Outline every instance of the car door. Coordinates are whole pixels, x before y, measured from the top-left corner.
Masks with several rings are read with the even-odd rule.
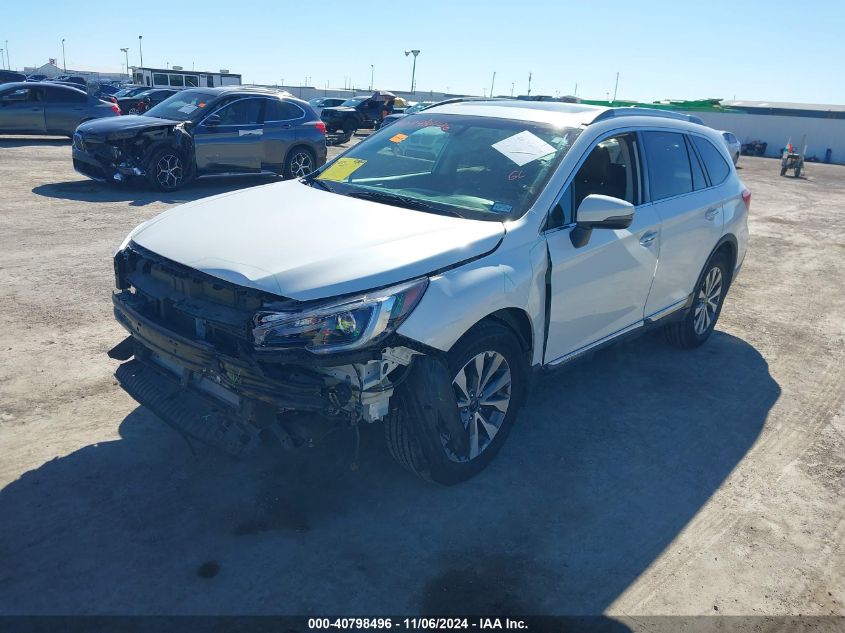
[[[197,168],[203,171],[221,172],[232,171],[260,171],[263,155],[263,114],[265,98],[261,97],[245,97],[236,99],[207,115],[197,127],[194,136]]]
[[[550,215],[545,234],[550,262],[550,293],[548,311],[548,330],[544,363],[553,364],[614,336],[642,325],[644,308],[654,276],[659,250],[659,217],[651,204],[643,204],[641,153],[636,133],[615,133],[603,139],[593,147],[566,188]],[[579,248],[574,245],[570,235],[575,227],[577,206],[589,194],[601,194],[623,199],[635,205],[632,224],[626,229],[593,229],[588,242]]]
[[[44,86],[20,86],[0,92],[0,129],[8,133],[27,134],[42,134],[46,132],[44,114]]]
[[[646,316],[659,315],[683,306],[692,292],[701,271],[721,235],[723,226],[723,210],[718,190],[711,186],[702,168],[696,151],[682,132],[665,130],[642,131],[642,138],[647,167],[650,198],[661,222],[660,237],[660,259],[645,311]]]
[[[44,106],[45,112],[45,125],[48,133],[68,135],[72,134],[81,121],[86,117],[88,106],[88,95],[72,88],[65,88],[57,86],[45,86],[46,98]]]
[[[263,163],[267,168],[280,169],[284,162],[289,149],[300,139],[301,135],[299,125],[305,120],[305,111],[297,105],[275,97],[266,98],[262,139],[263,149]]]

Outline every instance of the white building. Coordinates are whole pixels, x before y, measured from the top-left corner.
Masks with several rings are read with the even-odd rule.
[[[84,70],[67,69],[67,71],[51,62],[38,67],[24,67],[22,72],[27,75],[43,75],[51,79],[63,75],[83,76],[87,81],[100,81],[104,82],[119,81],[126,81],[130,78],[126,73],[104,72],[89,70]]]
[[[775,157],[780,156],[780,150],[791,140],[797,151],[802,151],[801,140],[806,135],[807,157],[815,157],[824,162],[829,148],[831,162],[845,164],[845,105],[832,105],[750,101],[722,101],[721,104],[728,112],[691,112],[703,120],[705,124],[716,129],[733,132],[744,143],[759,141],[767,143],[766,156]]]

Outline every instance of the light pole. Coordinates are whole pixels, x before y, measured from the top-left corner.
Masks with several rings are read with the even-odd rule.
[[[66,65],[65,48],[65,38],[62,38],[61,43],[62,41],[63,61],[63,67],[65,74],[67,71]]]
[[[6,69],[5,59],[3,55],[3,53],[4,49],[0,48],[0,65],[2,65],[2,69]]]
[[[416,49],[412,50],[406,50],[405,55],[406,57],[412,53],[414,58],[412,70],[411,93],[415,95],[415,71],[416,59],[421,51]]]
[[[140,62],[140,66],[143,67],[143,63],[142,42],[142,36],[140,35],[138,36],[139,42],[139,50]]]
[[[371,78],[369,90],[371,91],[373,90],[374,78],[374,66],[375,65],[371,64]]]
[[[5,40],[5,47],[6,61],[8,69],[11,70],[10,59],[9,61],[8,44],[8,40]]]
[[[490,97],[492,98],[494,93],[494,88],[496,73],[494,70],[491,83],[490,93]]]
[[[511,97],[515,96],[514,95],[514,90],[515,82],[512,82],[511,93]]]
[[[527,95],[528,96],[530,97],[531,91],[531,83],[533,75],[532,72],[529,72],[528,84],[528,88]]]
[[[129,71],[128,52],[129,48],[127,47],[125,48],[120,48],[121,51],[125,53],[126,65],[126,72],[129,77]]]

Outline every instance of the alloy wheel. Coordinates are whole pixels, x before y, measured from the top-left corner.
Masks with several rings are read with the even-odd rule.
[[[707,274],[701,286],[696,300],[696,304],[694,312],[694,330],[697,336],[703,335],[714,321],[717,313],[722,296],[722,274],[721,270],[718,266],[714,266]]]
[[[162,187],[170,189],[177,187],[181,182],[183,178],[183,169],[180,157],[172,153],[167,153],[160,157],[156,165],[156,178],[158,182]]]
[[[290,167],[291,175],[295,178],[304,177],[313,171],[313,161],[311,157],[307,152],[302,151],[297,153],[291,158]]]
[[[469,462],[489,447],[504,422],[511,399],[512,379],[510,367],[502,354],[494,351],[485,351],[474,356],[459,370],[452,383],[462,424],[466,434],[468,450],[467,454],[457,456],[450,447],[450,437],[441,435],[441,440],[450,460],[457,462]]]

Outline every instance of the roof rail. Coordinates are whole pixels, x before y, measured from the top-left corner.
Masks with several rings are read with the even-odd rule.
[[[628,116],[643,116],[660,117],[686,121],[704,125],[703,120],[697,116],[690,114],[684,114],[673,111],[653,108],[627,107],[621,107],[615,108],[611,107],[597,116],[592,122],[595,123],[607,119]]]

